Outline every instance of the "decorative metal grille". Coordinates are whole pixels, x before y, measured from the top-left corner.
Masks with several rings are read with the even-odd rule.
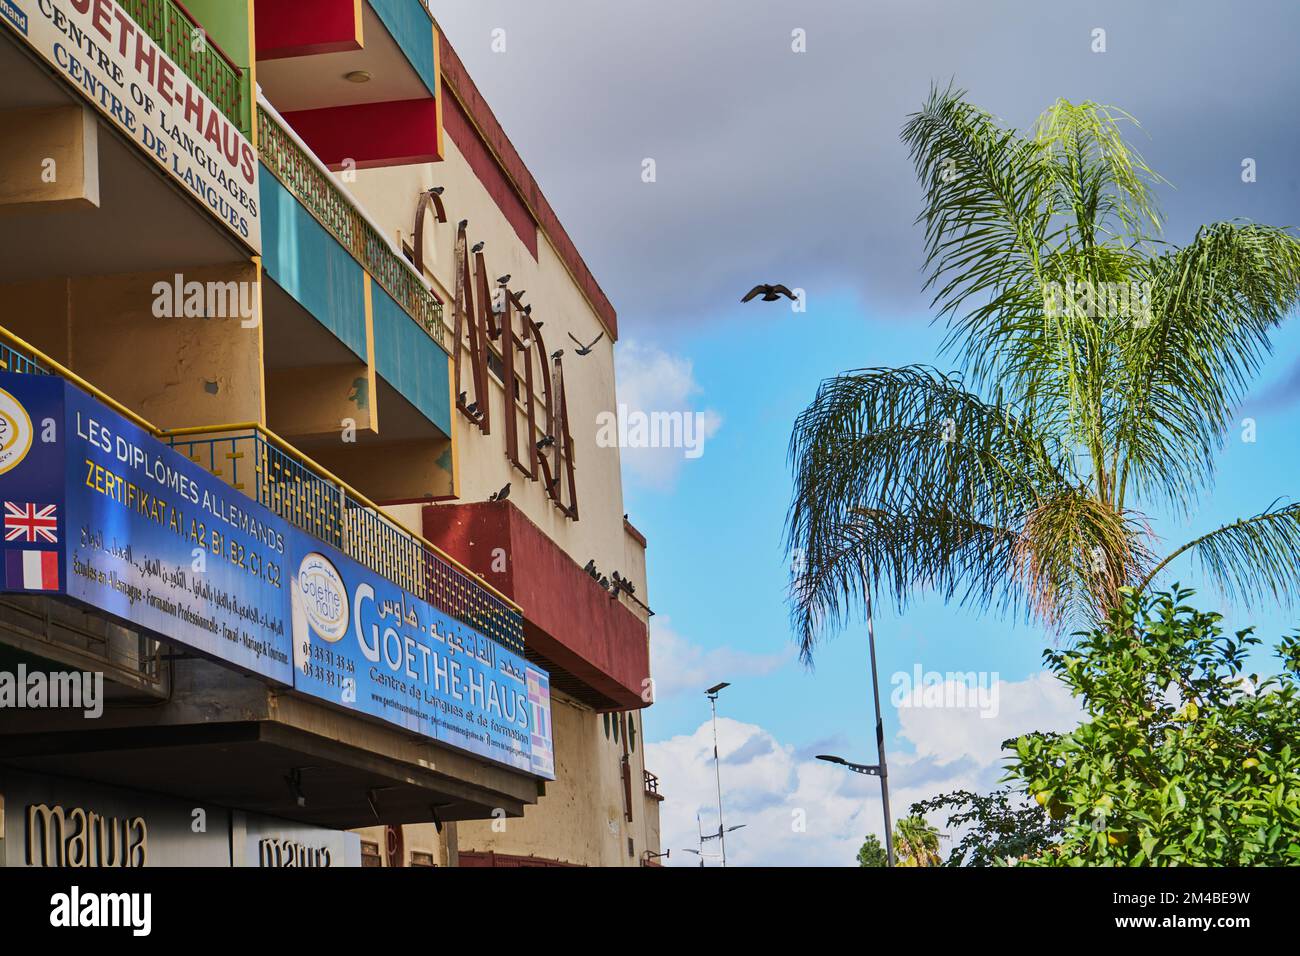
[[[5,343],[0,342],[0,371],[6,371],[25,374],[36,374],[47,375],[52,373],[34,359],[15,350]]]
[[[119,4],[136,22],[167,54],[241,131],[248,133],[243,116],[243,89],[242,70],[227,60],[207,38],[206,33],[181,5],[171,0],[118,0]]]

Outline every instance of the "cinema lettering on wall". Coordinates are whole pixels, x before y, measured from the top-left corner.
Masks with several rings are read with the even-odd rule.
[[[252,145],[211,100],[114,0],[5,0],[0,6],[0,20],[68,81],[94,107],[200,201],[255,253],[261,253],[258,165]]]
[[[500,377],[507,395],[523,396],[526,430],[523,442],[528,459],[521,458],[518,414],[513,403],[507,401],[504,412],[505,454],[515,470],[532,482],[540,481],[551,503],[568,518],[577,522],[579,514],[575,468],[576,452],[571,430],[561,350],[548,351],[540,322],[519,296],[502,284],[492,293],[484,254],[479,247],[471,248],[465,219],[458,224],[454,247],[456,265],[453,286],[453,389],[457,410],[486,436],[492,430],[489,371]],[[424,271],[424,220],[431,208],[438,224],[449,221],[439,190],[433,188],[421,194],[417,202],[414,229],[414,263],[417,274]],[[470,366],[463,389],[463,352],[467,350]],[[488,343],[498,341],[500,354],[494,353]],[[536,433],[540,426],[545,437],[538,441]]]

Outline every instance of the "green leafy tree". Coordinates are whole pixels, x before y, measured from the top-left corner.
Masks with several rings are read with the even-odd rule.
[[[879,838],[873,834],[867,836],[858,852],[858,863],[860,867],[888,867],[888,861],[887,850],[882,844]]]
[[[1045,663],[1084,703],[1087,719],[1069,734],[1035,733],[1016,739],[1008,779],[1017,781],[1063,828],[1062,841],[1031,860],[1040,865],[1300,865],[1300,639],[1286,638],[1276,646],[1282,672],[1265,680],[1243,673],[1246,655],[1261,642],[1248,629],[1225,637],[1218,614],[1199,612],[1185,603],[1191,591],[1176,589],[1149,599],[1125,588],[1107,624],[1082,635],[1073,649],[1045,651]]]
[[[987,794],[958,790],[912,805],[912,814],[948,813],[947,824],[950,828],[962,828],[962,836],[944,861],[944,866],[967,866],[984,867],[1004,864],[1008,861],[1037,856],[1060,843],[1065,829],[1063,821],[1052,819],[1036,802],[1010,787],[1004,787]]]
[[[1154,190],[1161,181],[1122,136],[1127,114],[1092,103],[1055,102],[1027,134],[1005,128],[954,90],[936,91],[902,131],[922,186],[928,279],[939,319],[949,325],[943,351],[957,367],[951,374],[920,366],[857,369],[825,381],[794,427],[789,451],[795,479],[786,539],[797,559],[791,597],[794,625],[806,660],[823,630],[837,626],[865,595],[883,587],[902,607],[918,587],[978,607],[1025,614],[1055,628],[1095,625],[1119,605],[1121,587],[1145,588],[1177,557],[1192,559],[1234,599],[1278,601],[1300,590],[1300,505],[1271,506],[1167,552],[1151,531],[1146,509],[1156,506],[1182,517],[1207,489],[1233,414],[1270,349],[1270,335],[1300,294],[1300,242],[1284,229],[1237,221],[1202,226],[1185,247],[1164,244]]]

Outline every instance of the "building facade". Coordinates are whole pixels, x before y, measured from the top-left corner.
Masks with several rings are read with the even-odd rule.
[[[599,440],[598,421],[615,407],[617,315],[423,0],[0,0],[0,491],[6,516],[0,624],[0,858],[8,865],[654,865],[659,853],[657,781],[644,765],[644,711],[651,703],[645,539],[624,514],[618,447]]]

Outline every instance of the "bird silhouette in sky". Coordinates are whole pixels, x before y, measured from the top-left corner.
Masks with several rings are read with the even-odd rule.
[[[783,295],[793,301],[797,301],[797,297],[787,286],[780,284],[758,284],[741,299],[742,304],[762,295],[762,301],[776,301]]]

